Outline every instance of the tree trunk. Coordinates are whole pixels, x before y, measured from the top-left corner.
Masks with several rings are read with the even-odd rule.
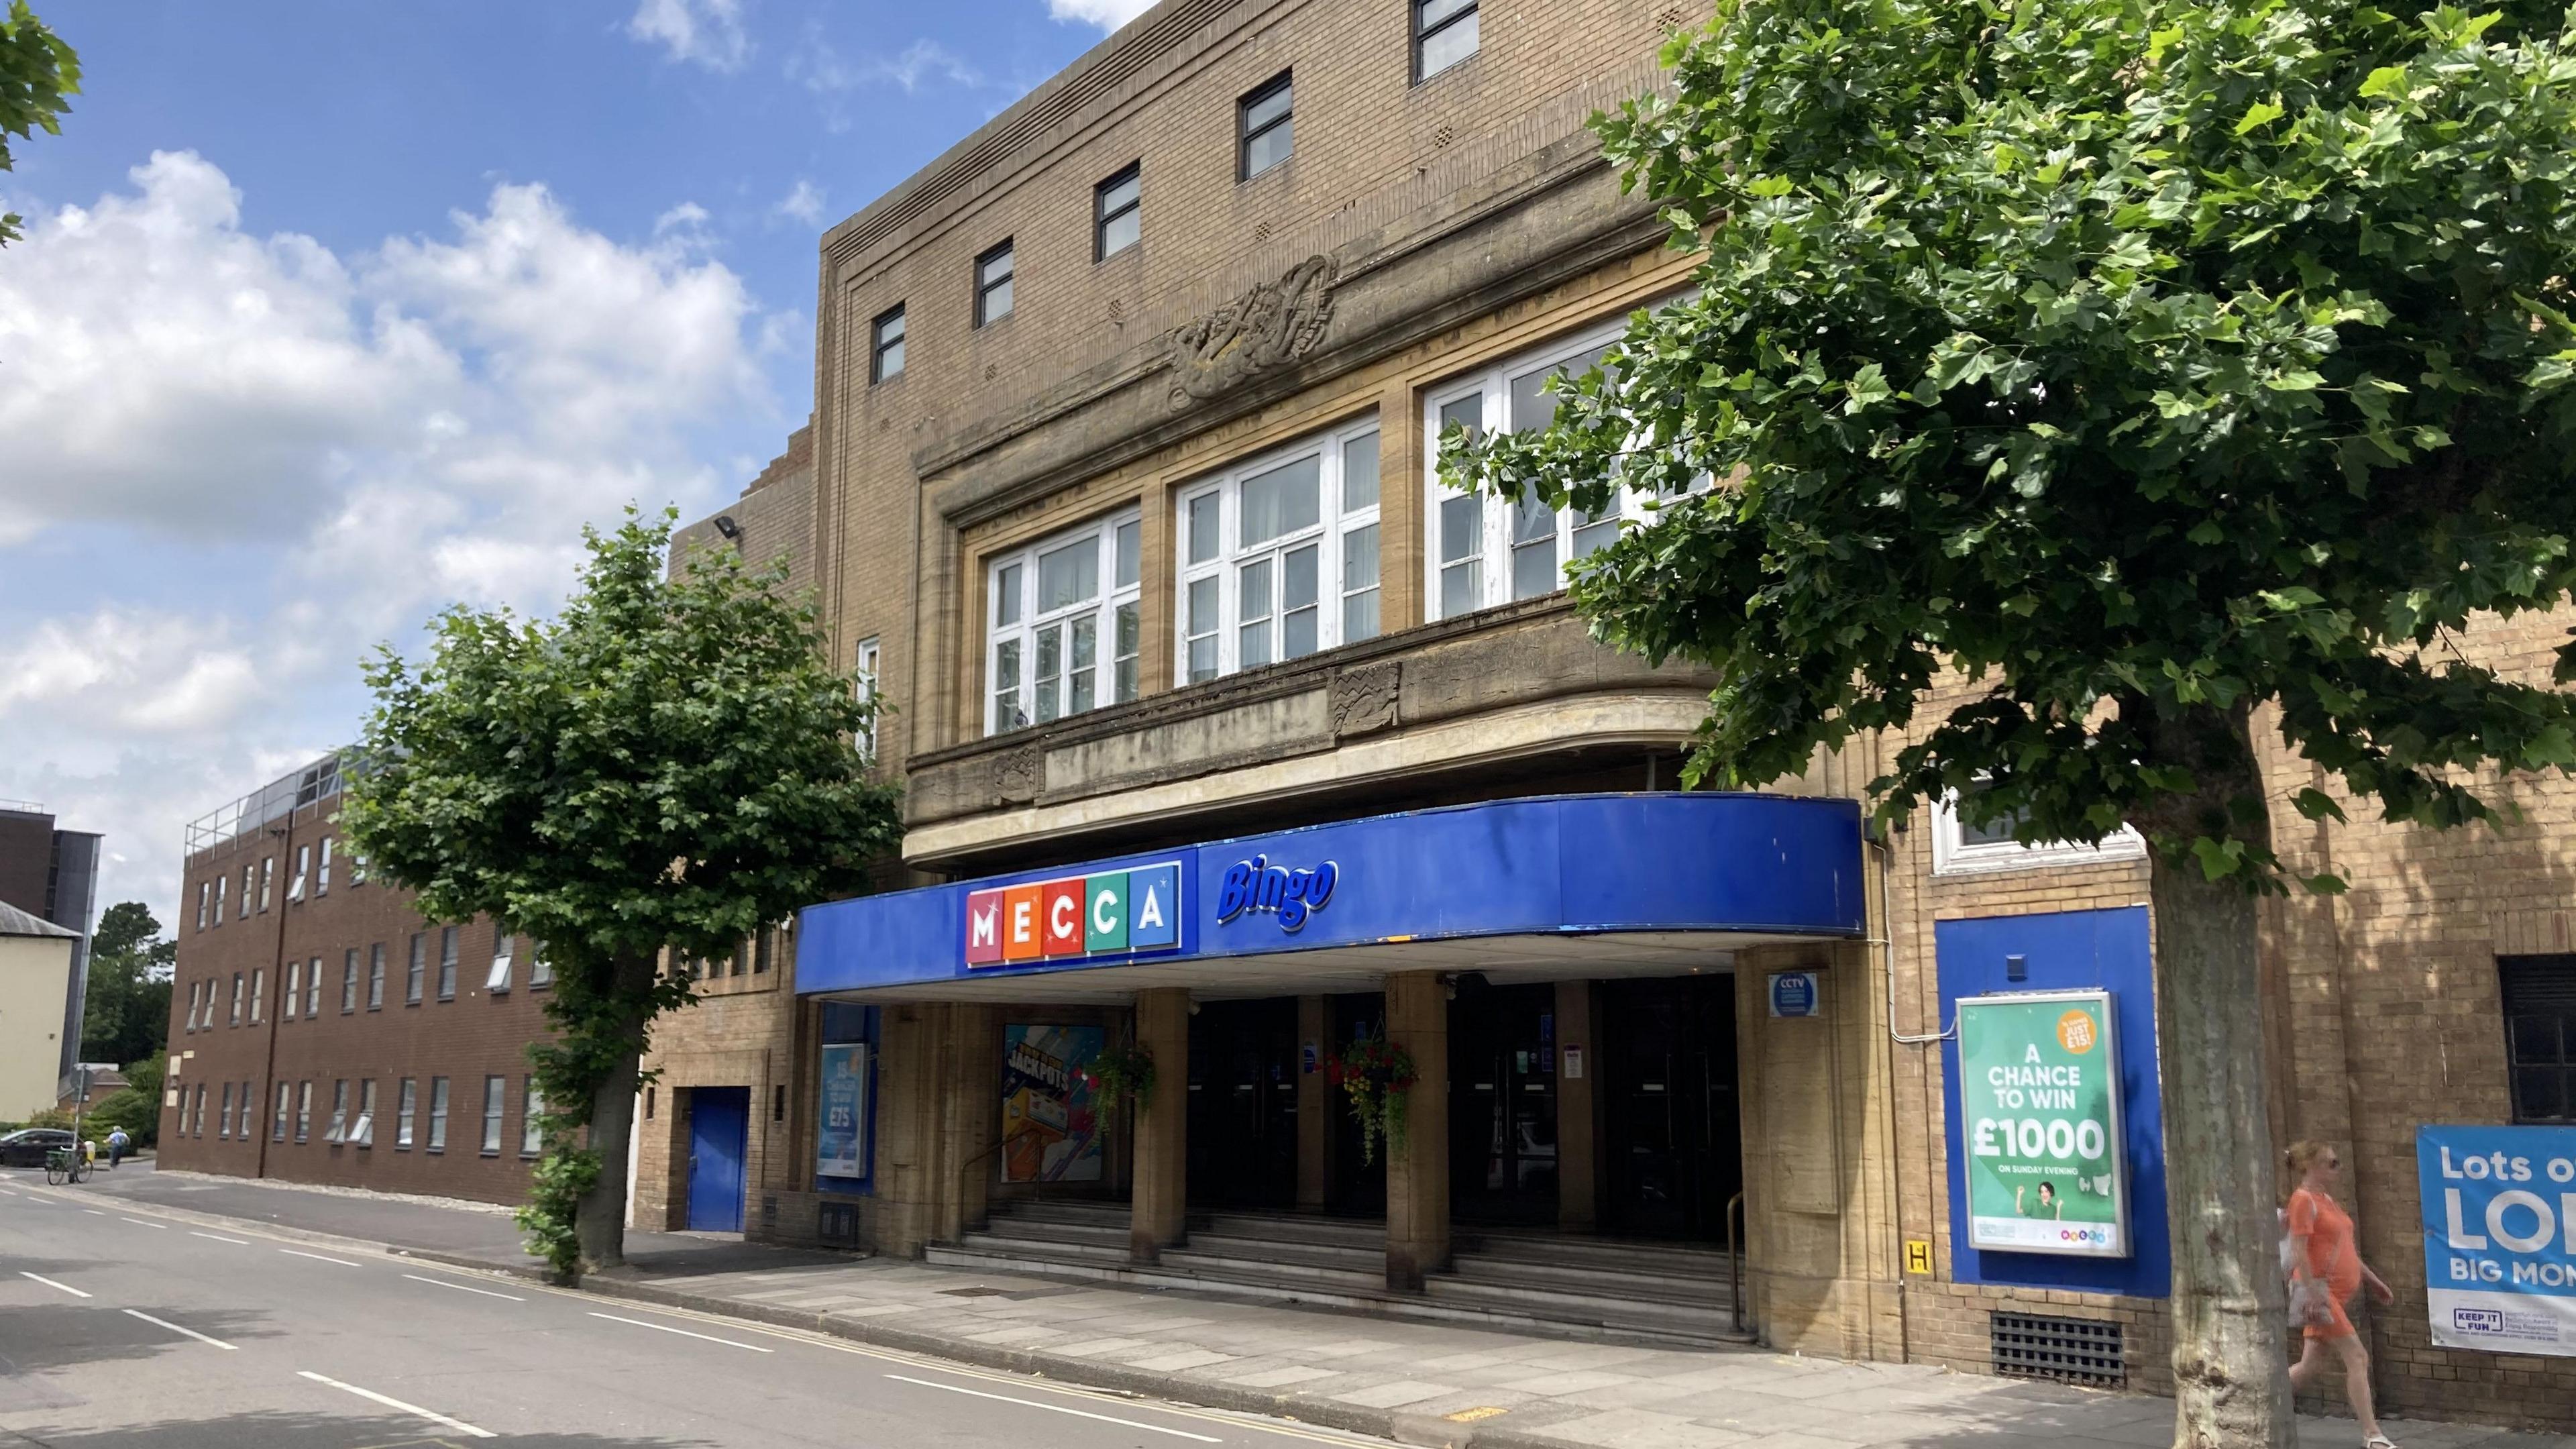
[[[2158,1015],[2173,1270],[2173,1366],[2177,1396],[2176,1449],[2288,1449],[2297,1442],[2284,1346],[2285,1290],[2279,1267],[2274,1164],[2268,1113],[2259,979],[2256,900],[2237,881],[2208,882],[2195,867],[2156,860],[2152,875]]]
[[[615,962],[611,968],[611,994],[624,1012],[617,1035],[621,1048],[607,1074],[593,1091],[587,1145],[601,1160],[597,1182],[576,1204],[575,1229],[583,1272],[623,1265],[623,1235],[628,1191],[630,1142],[634,1128],[634,1105],[640,1079],[640,1058],[653,1008],[652,993],[659,967],[658,956],[648,954]]]
[[[640,1070],[640,1051],[627,1050],[593,1093],[588,1145],[601,1159],[597,1182],[576,1204],[575,1221],[582,1272],[623,1265],[623,1237],[628,1181],[629,1144],[634,1125],[634,1104]]]

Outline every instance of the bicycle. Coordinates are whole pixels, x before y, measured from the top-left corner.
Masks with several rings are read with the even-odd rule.
[[[76,1184],[90,1176],[92,1170],[79,1147],[51,1149],[47,1152],[45,1166],[46,1180],[49,1185]]]

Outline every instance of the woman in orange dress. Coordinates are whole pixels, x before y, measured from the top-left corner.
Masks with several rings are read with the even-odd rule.
[[[2366,1352],[2344,1306],[2367,1283],[2374,1299],[2384,1305],[2394,1300],[2392,1290],[2358,1257],[2352,1221],[2332,1196],[2332,1185],[2342,1166],[2339,1152],[2327,1144],[2300,1141],[2287,1150],[2285,1179],[2295,1184],[2284,1217],[2291,1242],[2292,1291],[2310,1302],[2303,1355],[2288,1373],[2294,1392],[2303,1390],[2324,1366],[2330,1353],[2343,1361],[2348,1399],[2364,1437],[2364,1449],[2395,1449],[2375,1420]]]

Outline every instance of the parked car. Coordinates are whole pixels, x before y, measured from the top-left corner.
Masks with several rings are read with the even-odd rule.
[[[26,1128],[0,1135],[0,1167],[43,1167],[47,1151],[70,1147],[74,1141],[74,1134],[65,1128]]]

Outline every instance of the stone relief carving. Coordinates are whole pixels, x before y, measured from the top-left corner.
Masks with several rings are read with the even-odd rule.
[[[1401,687],[1401,661],[1388,661],[1338,671],[1331,680],[1330,706],[1334,733],[1338,738],[1364,734],[1396,725]]]
[[[1012,804],[1027,803],[1035,800],[1043,784],[1044,758],[1042,748],[1032,744],[1014,750],[997,761],[997,790],[1003,801]]]
[[[1214,311],[1184,325],[1174,334],[1171,364],[1175,375],[1170,402],[1175,409],[1225,393],[1258,373],[1287,364],[1314,349],[1332,318],[1336,265],[1326,256],[1314,255],[1296,265],[1276,282],[1260,284]]]

